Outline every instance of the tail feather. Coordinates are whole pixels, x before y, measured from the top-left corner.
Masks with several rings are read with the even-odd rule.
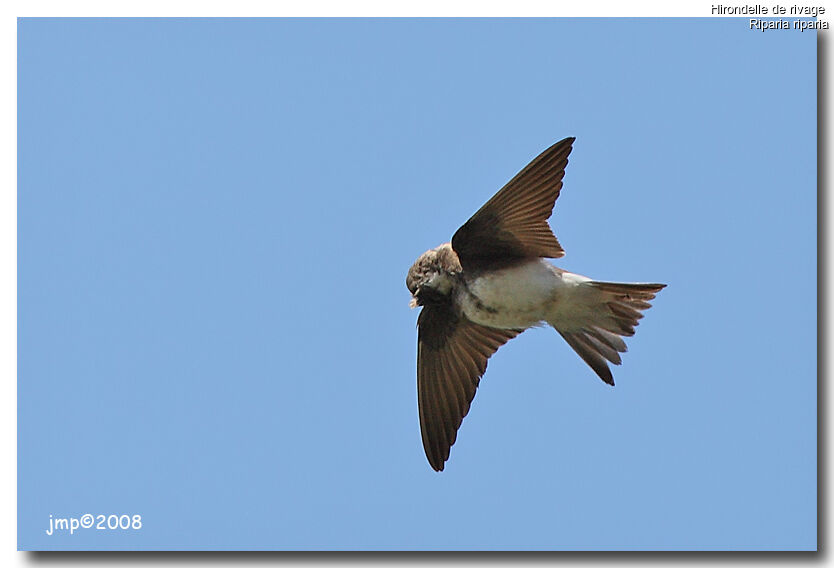
[[[595,281],[589,281],[586,284],[595,288],[614,294],[636,298],[645,296],[647,300],[655,297],[656,293],[666,287],[666,284],[650,283],[626,283]]]
[[[598,375],[603,381],[613,386],[614,382],[613,376],[604,358],[596,347],[590,341],[588,335],[583,332],[564,332],[557,330],[565,340],[574,350]]]
[[[601,342],[609,346],[618,352],[622,353],[627,351],[627,347],[623,339],[619,336],[606,330],[599,328],[592,327],[587,330],[587,332]]]
[[[604,382],[614,386],[613,376],[607,362],[617,365],[621,364],[621,358],[619,354],[627,351],[626,344],[620,336],[633,336],[635,332],[634,328],[639,325],[639,320],[643,318],[641,311],[651,307],[649,300],[654,299],[657,293],[667,285],[663,284],[622,283],[587,281],[580,285],[597,292],[581,296],[576,299],[585,305],[578,312],[586,315],[581,319],[568,322],[556,322],[552,324],[576,353],[589,365]]]

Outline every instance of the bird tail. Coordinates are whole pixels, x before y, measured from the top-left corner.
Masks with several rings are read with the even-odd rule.
[[[666,284],[628,283],[621,283],[586,281],[578,285],[581,290],[576,295],[576,303],[571,308],[572,318],[560,317],[553,326],[571,347],[596,373],[606,383],[614,385],[613,376],[607,362],[617,365],[621,364],[621,358],[619,354],[628,351],[622,336],[633,336],[639,321],[643,316],[642,311],[651,307],[650,300],[654,299],[657,292],[664,288]]]

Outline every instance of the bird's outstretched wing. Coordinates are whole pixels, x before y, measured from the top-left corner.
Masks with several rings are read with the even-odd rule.
[[[450,304],[434,304],[424,306],[418,318],[418,356],[417,365],[419,414],[423,444],[430,465],[437,471],[442,471],[456,438],[458,429],[468,411],[480,380],[486,370],[489,357],[502,345],[523,331],[490,328],[476,324],[461,315],[456,315]]]
[[[513,261],[520,258],[531,257],[561,258],[564,251],[547,223],[562,187],[562,180],[575,137],[569,137],[555,144],[543,152],[531,162],[474,214],[453,236],[451,243],[464,269],[471,267],[487,267]]]

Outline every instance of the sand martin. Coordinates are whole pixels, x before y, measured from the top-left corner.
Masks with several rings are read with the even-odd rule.
[[[459,428],[468,411],[490,356],[502,345],[531,326],[551,325],[604,382],[615,385],[607,361],[618,366],[627,347],[621,336],[632,336],[640,318],[664,284],[601,282],[556,267],[543,259],[563,257],[564,251],[547,223],[561,190],[566,165],[575,138],[564,139],[545,150],[490,199],[453,236],[451,241],[422,254],[410,269],[405,282],[412,295],[411,307],[423,306],[418,318],[417,376],[419,416],[424,449],[432,469],[442,471]]]

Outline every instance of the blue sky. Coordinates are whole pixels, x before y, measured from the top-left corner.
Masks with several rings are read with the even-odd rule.
[[[18,29],[19,548],[28,549],[806,549],[816,548],[816,34],[749,31],[745,19],[353,20],[154,20],[22,19]],[[552,329],[531,329],[494,355],[444,472],[433,473],[422,453],[416,403],[416,310],[409,310],[404,275],[418,254],[447,240],[476,209],[541,150],[567,135],[577,138],[551,224],[568,254],[554,264],[601,280],[667,282],[631,342],[613,389],[602,383]],[[142,514],[141,530],[45,534],[50,518],[85,514]]]

